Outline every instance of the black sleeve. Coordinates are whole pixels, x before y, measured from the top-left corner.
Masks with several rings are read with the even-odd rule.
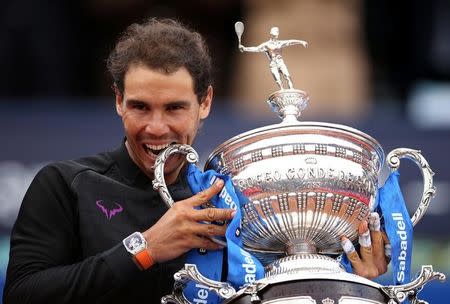
[[[10,256],[4,293],[4,304],[23,303],[94,303],[102,302],[110,296],[113,291],[134,277],[139,271],[122,245],[120,244],[106,251],[80,261],[79,254],[79,244],[77,233],[77,210],[74,197],[66,181],[55,167],[48,166],[39,172],[30,186],[23,200],[18,217],[12,230]]]

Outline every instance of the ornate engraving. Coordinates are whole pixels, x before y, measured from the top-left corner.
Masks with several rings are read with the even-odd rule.
[[[301,143],[299,144],[297,143],[293,145],[293,152],[294,156],[296,154],[304,154],[305,152],[305,144]]]
[[[273,158],[292,155],[305,155],[310,154],[311,156],[304,161],[308,164],[318,164],[320,159],[312,156],[317,155],[329,155],[331,154],[338,158],[350,160],[360,165],[368,172],[376,172],[377,170],[370,158],[370,155],[366,155],[360,152],[348,148],[344,148],[331,144],[303,143],[296,143],[294,144],[282,144],[271,147],[270,146],[269,155],[263,155],[263,149],[256,150],[240,154],[240,155],[232,160],[225,161],[219,166],[225,166],[231,162],[233,168],[237,170],[241,169],[246,165],[253,163],[257,163],[262,160],[268,158]]]
[[[316,158],[312,157],[308,157],[310,158],[306,158],[305,161],[306,164],[314,165],[318,163],[316,162],[318,162]]]
[[[314,253],[330,246],[343,235],[353,238],[358,235],[353,229],[353,221],[366,218],[370,209],[367,205],[355,198],[322,191],[303,191],[301,192],[285,192],[272,196],[267,196],[248,204],[243,207],[243,218],[242,222],[243,242],[245,246],[253,248],[266,244],[271,244],[271,250],[278,250],[285,251],[291,254],[297,252],[309,252]]]
[[[235,169],[239,169],[243,168],[245,164],[244,159],[243,157],[240,157],[238,158],[233,161],[233,165]]]
[[[327,145],[325,144],[316,144],[315,147],[315,153],[317,154],[326,155],[327,153]]]
[[[283,156],[283,146],[273,146],[271,149],[272,156],[274,157],[278,157]]]
[[[304,211],[306,207],[307,197],[307,193],[305,192],[301,192],[297,194],[298,200],[298,208],[300,211]]]
[[[390,152],[387,156],[387,162],[393,172],[398,169],[400,165],[400,158],[406,158],[412,160],[420,169],[423,176],[424,187],[421,200],[417,209],[411,219],[413,225],[416,225],[418,221],[422,218],[426,211],[429,205],[431,199],[434,195],[436,191],[436,188],[433,184],[433,177],[434,173],[425,158],[422,156],[420,151],[411,149],[403,148],[399,148]]]
[[[279,298],[275,300],[270,300],[263,303],[265,304],[277,304],[281,303],[286,304],[316,304],[317,302],[312,297],[308,296],[295,296],[297,297],[283,298]]]
[[[358,221],[362,221],[362,220],[367,218],[369,212],[369,208],[364,204],[359,204],[360,210],[359,215],[358,213],[357,219]]]
[[[357,163],[360,163],[360,165],[363,161],[363,155],[361,153],[354,151],[353,152],[353,161]]]
[[[279,204],[279,207],[281,212],[285,212],[289,211],[289,208],[287,199],[288,195],[287,193],[284,193],[277,196]]]
[[[326,193],[320,193],[320,192],[316,194],[316,199],[315,210],[318,212],[322,212],[324,208],[326,196]]]
[[[339,194],[336,194],[331,197],[331,198],[333,201],[332,208],[332,212],[336,213],[340,213],[339,212],[342,206],[343,200],[343,196]]]
[[[337,145],[335,152],[335,156],[341,158],[345,158],[346,156],[346,149],[341,147],[338,147]]]
[[[284,123],[297,122],[301,114],[302,110],[306,108],[309,100],[309,97],[307,93],[303,91],[294,89],[283,90],[277,91],[270,95],[267,101],[273,111],[282,119]]]
[[[189,303],[182,294],[182,291],[186,285],[189,281],[193,281],[201,284],[208,288],[208,290],[216,292],[218,296],[224,299],[230,298],[236,294],[235,290],[230,284],[222,282],[215,281],[207,278],[202,275],[198,270],[196,264],[185,264],[184,268],[177,272],[174,276],[175,281],[174,290],[171,296],[167,296],[163,298],[162,303],[178,303],[180,304]]]
[[[342,296],[339,300],[338,304],[385,304],[382,302],[376,301],[374,300],[366,299],[359,297]]]
[[[357,202],[355,201],[357,200],[347,198],[349,201],[348,205],[347,203],[347,207],[346,214],[349,216],[351,216],[355,210]]]
[[[265,185],[284,180],[290,180],[290,188],[299,187],[311,189],[320,187],[341,188],[354,193],[362,197],[366,197],[365,202],[368,204],[370,196],[374,195],[375,187],[374,176],[357,176],[350,172],[337,171],[333,168],[325,168],[314,166],[297,167],[276,169],[264,171],[258,168],[255,175],[250,174],[244,179],[234,179],[233,181],[243,193],[247,193],[247,189],[253,190],[257,187],[266,187]]]
[[[251,160],[252,162],[256,162],[262,160],[263,158],[262,150],[258,150],[251,153]]]
[[[158,191],[162,199],[169,208],[172,207],[174,202],[168,190],[165,182],[164,173],[164,168],[165,162],[169,156],[176,153],[180,153],[186,155],[187,162],[193,163],[197,163],[198,159],[198,155],[196,151],[192,147],[188,145],[183,145],[177,144],[170,146],[160,153],[155,161],[154,168],[154,180],[152,181],[153,187],[157,191]]]
[[[417,295],[421,290],[425,284],[432,280],[437,279],[441,281],[445,281],[446,277],[443,273],[433,271],[433,267],[430,265],[424,265],[421,269],[419,276],[411,282],[403,285],[391,286],[382,286],[381,289],[391,299],[388,303],[390,304],[401,303],[408,299],[411,304],[427,304],[428,302],[418,299],[417,300]]]

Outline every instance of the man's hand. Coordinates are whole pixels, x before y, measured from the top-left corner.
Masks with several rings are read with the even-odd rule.
[[[345,237],[341,239],[343,249],[351,263],[355,274],[362,276],[369,279],[372,279],[386,272],[389,259],[390,259],[390,245],[387,237],[385,233],[380,231],[380,219],[378,213],[374,212],[369,215],[369,225],[366,220],[360,223],[359,230],[359,236],[360,252],[358,254],[350,240]]]
[[[222,246],[212,241],[209,237],[216,236],[225,236],[226,226],[220,226],[203,222],[225,221],[233,218],[235,211],[231,209],[207,208],[198,210],[193,208],[208,202],[212,197],[220,192],[224,184],[223,180],[217,179],[215,183],[209,188],[185,200],[175,203],[161,218],[158,222],[146,231],[143,234],[148,244],[148,250],[155,262],[163,262],[173,259],[194,248],[204,248],[210,250],[222,249]]]

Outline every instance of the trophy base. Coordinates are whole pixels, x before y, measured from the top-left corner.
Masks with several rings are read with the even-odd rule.
[[[253,304],[257,303],[272,304],[367,304],[383,304],[388,303],[389,299],[382,291],[377,288],[351,282],[345,282],[332,280],[320,279],[318,280],[301,280],[269,285],[262,291],[257,294],[241,294],[229,300],[224,301],[224,304]]]
[[[238,291],[236,295],[226,300],[223,304],[253,304],[257,303],[274,304],[369,304],[387,304],[390,299],[378,283],[372,281],[354,274],[346,272],[339,262],[332,258],[324,255],[311,253],[302,253],[288,256],[275,261],[265,267],[265,278],[254,283],[255,289],[248,288]]]
[[[167,304],[171,303],[178,304],[192,304],[184,297],[183,290],[188,282],[192,281],[201,284],[207,289],[216,293],[224,300],[223,304],[326,304],[383,304],[402,303],[405,299],[409,299],[411,303],[427,303],[417,298],[417,294],[427,282],[434,279],[445,280],[445,275],[434,271],[431,265],[422,266],[422,270],[416,279],[404,285],[382,286],[374,282],[350,273],[346,273],[340,266],[338,262],[330,258],[316,254],[298,254],[281,259],[271,264],[272,269],[267,269],[266,277],[245,286],[237,292],[229,283],[214,281],[203,276],[198,270],[195,264],[188,264],[174,275],[175,282],[172,294],[163,297],[160,303]]]
[[[302,111],[307,107],[309,99],[309,95],[305,92],[300,90],[292,89],[285,89],[274,92],[270,95],[267,102],[275,113],[285,122],[297,122],[300,116]]]
[[[275,284],[279,282],[284,282],[294,280],[311,280],[322,279],[344,281],[357,283],[371,286],[377,288],[379,285],[369,280],[357,275],[351,273],[347,273],[341,264],[334,259],[324,255],[318,254],[295,254],[279,259],[265,267],[265,280],[271,284]]]

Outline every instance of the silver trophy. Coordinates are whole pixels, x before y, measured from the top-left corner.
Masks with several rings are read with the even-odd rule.
[[[300,40],[278,40],[278,28],[272,28],[270,40],[255,47],[245,47],[240,43],[244,27],[243,22],[237,22],[235,27],[239,42],[239,49],[244,52],[265,52],[269,58],[271,71],[280,89],[269,96],[268,102],[276,113],[283,119],[281,123],[252,130],[233,137],[216,148],[209,157],[204,170],[213,169],[222,174],[230,175],[235,188],[245,199],[241,204],[242,217],[241,232],[245,249],[255,255],[265,266],[265,277],[237,291],[227,283],[213,281],[202,276],[194,265],[186,264],[185,268],[176,273],[173,293],[163,298],[161,303],[190,303],[183,297],[182,290],[188,281],[192,280],[202,284],[222,297],[225,303],[320,303],[324,304],[381,303],[400,303],[407,299],[414,303],[426,303],[416,298],[417,294],[428,281],[434,279],[445,280],[445,274],[433,271],[432,266],[423,266],[420,275],[410,283],[398,286],[384,286],[356,275],[345,272],[340,263],[331,257],[342,253],[340,238],[346,235],[353,243],[357,239],[359,222],[367,218],[374,205],[380,171],[385,163],[385,156],[381,145],[369,135],[348,126],[319,122],[301,122],[297,120],[307,104],[309,94],[293,88],[292,80],[281,56],[281,48],[295,44],[303,44],[306,48],[307,42]],[[433,172],[420,151],[404,148],[392,150],[387,156],[387,164],[393,171],[398,169],[402,158],[413,160],[418,166],[423,176],[423,193],[417,209],[411,219],[414,225],[422,218],[435,192],[433,184]],[[173,203],[164,181],[164,162],[171,154],[178,153],[186,154],[189,162],[197,162],[198,156],[191,146],[174,144],[161,153],[156,161],[154,186],[169,206]],[[284,76],[289,88],[284,90],[280,76]]]

